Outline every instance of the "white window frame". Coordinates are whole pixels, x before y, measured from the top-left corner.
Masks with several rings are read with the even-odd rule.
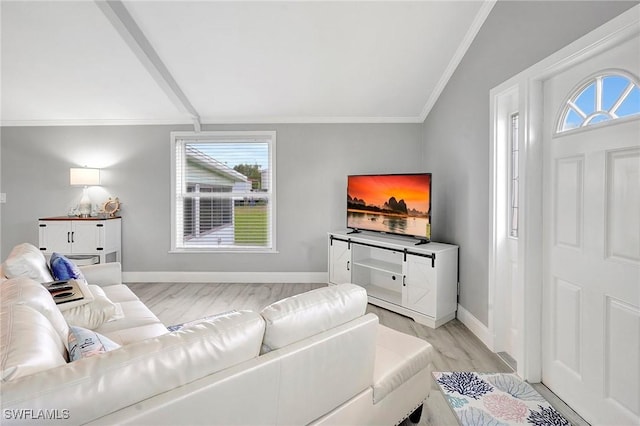
[[[561,105],[556,122],[554,137],[561,136],[600,127],[617,124],[629,120],[637,120],[640,114],[638,113],[622,116],[616,114],[617,110],[632,90],[636,88],[640,88],[640,80],[634,75],[624,70],[618,69],[606,69],[592,75],[582,81],[571,90]],[[602,84],[603,78],[614,76],[625,78],[628,82],[626,90],[622,92],[618,100],[612,107],[607,110],[602,109],[602,104],[603,88]],[[595,111],[588,115],[580,110],[581,109],[574,104],[584,90],[593,84],[595,84],[596,91],[595,96]],[[575,112],[583,118],[581,125],[574,128],[564,129],[564,124],[567,116],[572,109]],[[596,115],[607,115],[611,118],[605,121],[595,122],[591,122]]]
[[[276,163],[276,131],[208,131],[204,132],[182,131],[170,132],[171,164],[171,244],[170,253],[197,253],[201,252],[214,253],[232,252],[237,253],[277,253],[276,246]],[[271,240],[271,247],[254,247],[232,246],[218,247],[214,246],[202,247],[180,247],[178,243],[178,228],[182,229],[177,222],[177,209],[182,207],[178,202],[177,173],[178,149],[184,142],[200,142],[246,142],[250,141],[259,142],[266,142],[270,144],[268,164],[270,172],[270,179],[267,197],[269,201],[270,211],[269,221]]]
[[[508,131],[509,145],[509,160],[508,164],[509,174],[509,187],[508,191],[509,205],[508,219],[509,223],[509,230],[508,238],[517,239],[519,234],[519,163],[519,135],[520,117],[518,111],[509,114],[509,127]],[[518,123],[514,127],[514,121]],[[514,222],[514,214],[515,216],[515,225]]]

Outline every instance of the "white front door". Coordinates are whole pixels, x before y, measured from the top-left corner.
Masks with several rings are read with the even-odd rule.
[[[618,114],[640,105],[639,89],[632,89],[622,105],[616,105],[630,86],[622,84],[625,76],[636,83],[640,69],[640,38],[636,36],[556,74],[544,81],[543,172],[543,267],[542,382],[592,424],[640,425],[640,115],[615,119]],[[567,127],[585,122],[594,124],[558,133],[558,125],[564,123],[563,109],[571,104]],[[619,75],[621,79],[608,79],[607,76]],[[615,113],[605,121],[609,112]]]

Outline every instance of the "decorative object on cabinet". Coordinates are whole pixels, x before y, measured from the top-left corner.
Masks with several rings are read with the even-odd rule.
[[[95,256],[99,257],[99,263],[116,262],[121,261],[121,218],[96,218],[92,217],[84,218],[72,218],[64,216],[43,218],[39,219],[39,250],[49,258],[55,251],[73,260],[73,256]]]
[[[93,186],[100,185],[100,169],[83,167],[85,168],[70,168],[70,186],[83,186],[83,194],[78,207],[78,212],[80,217],[90,217],[92,204],[88,192],[88,187]]]
[[[457,307],[457,290],[458,246],[433,242],[427,245],[416,246],[414,241],[406,238],[364,234],[350,234],[346,231],[329,233],[329,284],[353,283],[364,287],[367,291],[369,303],[385,308],[412,318],[419,323],[435,328],[455,318]]]
[[[106,216],[111,218],[115,217],[117,213],[120,209],[120,204],[121,204],[118,197],[116,197],[113,200],[110,196],[107,201],[103,204],[102,210],[105,214]]]

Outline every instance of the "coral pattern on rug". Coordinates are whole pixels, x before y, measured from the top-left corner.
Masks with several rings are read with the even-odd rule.
[[[571,424],[556,410],[530,385],[522,380],[515,374],[497,373],[451,372],[434,372],[433,376],[443,392],[444,396],[463,426],[480,426],[537,425],[567,426]]]

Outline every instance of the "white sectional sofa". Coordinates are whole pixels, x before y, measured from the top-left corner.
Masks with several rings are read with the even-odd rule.
[[[231,311],[171,333],[121,280],[120,266],[116,263],[81,267],[88,284],[99,286],[118,309],[117,319],[106,320],[94,330],[122,346],[117,349],[69,362],[67,334],[72,316],[62,314],[49,293],[39,282],[46,271],[46,259],[32,246],[22,245],[15,248],[3,264],[0,304],[1,325],[0,348],[2,425],[46,421],[47,424],[294,425],[395,425],[413,413],[412,420],[417,420],[430,388],[431,347],[427,342],[380,325],[375,315],[365,313],[367,298],[365,290],[353,284],[326,287],[285,299],[268,306],[261,312]],[[94,302],[80,305],[84,310]]]

